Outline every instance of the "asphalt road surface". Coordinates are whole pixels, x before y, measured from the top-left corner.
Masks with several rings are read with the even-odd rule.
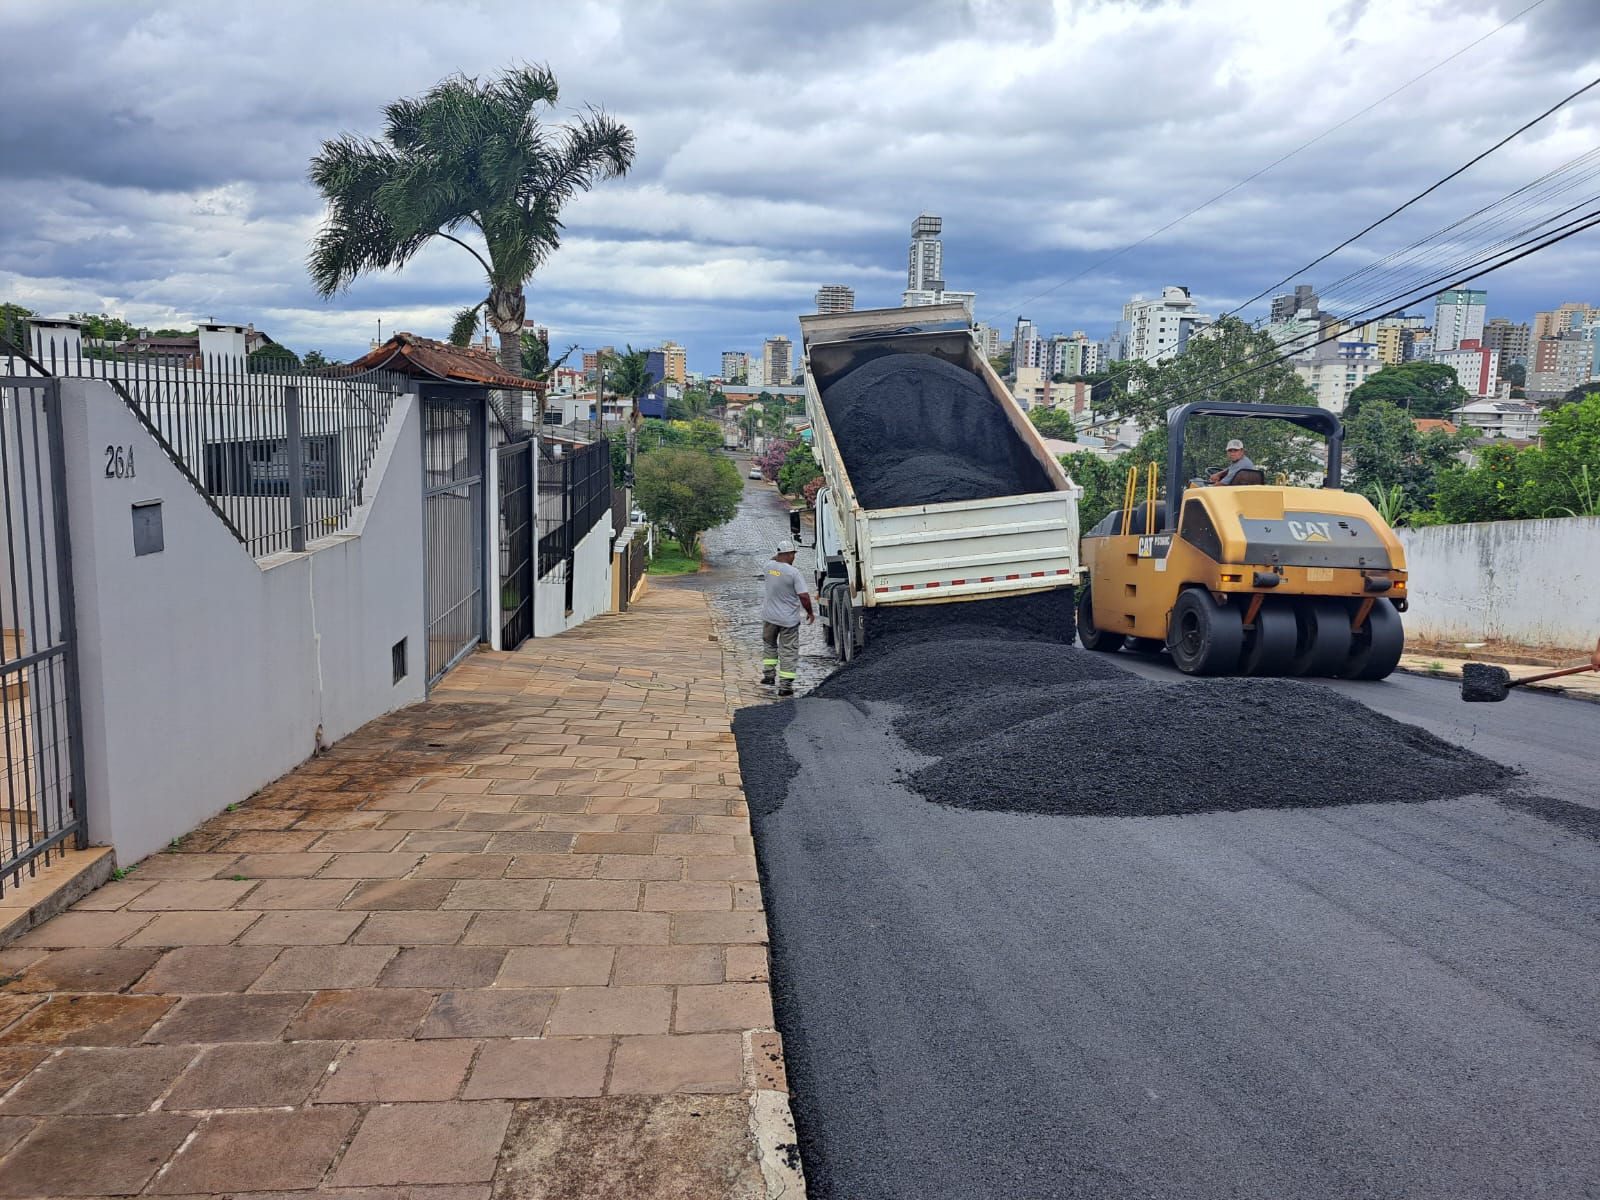
[[[904,790],[899,774],[923,762],[894,737],[879,707],[805,698],[785,730],[741,744],[773,934],[775,996],[795,1093],[804,1162],[814,1200],[977,1198],[1472,1198],[1600,1196],[1600,829],[1596,816],[1600,705],[1515,692],[1505,704],[1462,706],[1455,683],[1399,675],[1382,684],[1335,685],[1377,708],[1527,771],[1524,805],[1475,796],[1450,801],[1142,819],[1041,817],[937,807]],[[1129,670],[1199,690],[1164,663],[1121,656]],[[1338,747],[1307,745],[1306,771]]]

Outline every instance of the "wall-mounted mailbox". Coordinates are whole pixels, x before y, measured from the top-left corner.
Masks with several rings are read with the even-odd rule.
[[[164,539],[162,509],[162,503],[159,499],[132,504],[133,543],[136,556],[142,556],[164,551]]]

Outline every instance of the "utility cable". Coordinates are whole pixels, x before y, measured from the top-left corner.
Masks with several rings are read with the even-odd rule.
[[[1540,123],[1579,97],[1600,85],[1599,76],[1562,99],[1539,115],[1525,123],[1464,164],[1331,249],[1229,311],[1228,315],[1235,315],[1241,310],[1296,277],[1304,275],[1309,270],[1401,213],[1488,157],[1522,134]]]
[[[1145,244],[1215,204],[1367,114],[1501,32],[1548,0],[1535,0],[1504,22],[1366,106],[1242,179],[1228,188],[1144,236],[1013,307],[1009,305],[996,311],[1004,316],[1055,292]]]

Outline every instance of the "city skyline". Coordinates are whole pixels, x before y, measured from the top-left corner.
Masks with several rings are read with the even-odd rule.
[[[314,297],[302,262],[321,207],[303,172],[322,139],[378,130],[384,103],[423,91],[453,70],[482,76],[520,58],[548,62],[562,83],[562,112],[598,104],[636,130],[641,154],[632,175],[577,198],[566,210],[564,242],[528,285],[528,316],[549,327],[552,346],[683,343],[689,372],[718,374],[721,351],[790,336],[823,285],[853,288],[856,308],[897,307],[906,284],[906,230],[920,211],[943,217],[942,278],[977,295],[977,319],[1006,332],[1022,312],[1046,335],[1082,328],[1101,341],[1132,297],[1188,285],[1200,312],[1225,313],[1285,274],[1319,287],[1564,162],[1581,149],[1600,105],[1588,96],[1337,260],[1307,273],[1297,268],[1560,98],[1594,72],[1600,13],[1582,0],[1549,0],[1495,33],[1526,4],[1369,3],[1309,15],[1250,0],[1045,11],[1008,5],[829,6],[803,17],[778,6],[750,5],[735,24],[613,4],[577,4],[519,44],[488,9],[462,12],[415,0],[399,6],[419,36],[400,55],[372,58],[366,10],[288,3],[269,15],[172,2],[132,12],[74,3],[17,2],[0,15],[8,39],[70,49],[18,62],[13,84],[31,99],[0,132],[0,296],[48,314],[101,309],[153,327],[207,317],[252,323],[294,348],[352,357],[382,328],[443,337],[452,312],[479,290],[467,256],[449,245],[428,249],[402,273],[367,277],[329,304]],[[1521,322],[1564,301],[1587,302],[1600,258],[1600,232],[1467,285],[1491,291],[1488,314]],[[640,67],[640,45],[669,45],[703,69],[694,101],[661,96]],[[254,53],[268,21],[307,54],[295,88],[283,84],[281,63]],[[963,72],[971,85],[948,93],[905,92],[904,71],[936,62]],[[1314,138],[1309,149],[1166,232],[1122,250]],[[1479,38],[1484,41],[1339,130],[1328,129]],[[891,35],[918,14],[927,37],[911,50]],[[751,50],[773,42],[791,47],[779,70]]]

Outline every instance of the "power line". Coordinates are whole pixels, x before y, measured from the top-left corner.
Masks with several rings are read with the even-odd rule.
[[[1534,1],[1499,25],[1391,91],[1214,196],[1146,235],[1014,306],[1009,305],[998,310],[1002,316],[1028,305],[1093,272],[1157,237],[1215,204],[1384,104],[1389,100],[1441,69],[1519,20],[1528,13],[1544,4],[1547,0]]]
[[[1301,275],[1409,208],[1450,181],[1456,178],[1522,134],[1540,123],[1579,97],[1600,85],[1600,76],[1562,99],[1539,115],[1520,126],[1464,164],[1331,249],[1231,310],[1228,315],[1233,315],[1294,278]]]
[[[1404,299],[1397,295],[1354,315],[1371,320],[1403,311],[1406,306],[1434,293],[1441,283],[1450,280],[1460,283],[1470,282],[1577,234],[1600,224],[1600,210],[1592,210],[1548,235],[1535,238],[1516,247],[1519,252],[1496,262],[1480,259],[1481,268],[1469,274],[1458,275],[1453,272],[1433,279],[1417,294]],[[1224,378],[1204,381],[1172,402],[1172,407],[1256,372],[1279,364],[1306,350],[1343,336],[1342,332],[1335,332],[1267,361],[1257,363]],[[1386,308],[1385,312],[1372,315],[1377,308]],[[1489,257],[1499,257],[1503,250]],[[1271,350],[1282,349],[1280,344]]]

